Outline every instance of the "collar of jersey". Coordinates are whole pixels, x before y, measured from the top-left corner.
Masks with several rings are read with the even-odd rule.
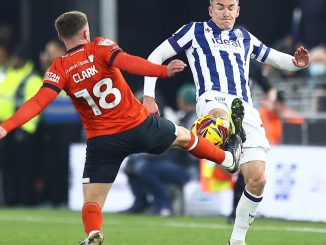
[[[77,46],[68,50],[67,53],[70,53],[79,49],[85,45],[86,44],[81,44]]]
[[[223,32],[226,33],[234,31],[232,30],[234,29],[228,30],[223,30],[218,27],[213,21],[211,18],[207,23],[213,30],[214,31],[221,32],[219,33]]]

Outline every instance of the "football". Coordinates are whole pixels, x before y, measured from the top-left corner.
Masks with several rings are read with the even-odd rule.
[[[221,147],[225,142],[228,136],[228,129],[225,127],[225,123],[219,118],[215,117],[211,115],[205,115],[207,116],[203,116],[195,121],[191,129],[191,131],[195,134],[203,136],[206,139],[215,145],[219,147]]]

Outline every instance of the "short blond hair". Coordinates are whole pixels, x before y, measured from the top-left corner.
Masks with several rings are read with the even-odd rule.
[[[64,38],[68,38],[67,39],[71,38],[77,34],[88,24],[87,15],[79,11],[70,11],[72,12],[67,12],[59,16],[55,21],[55,28],[58,34]]]

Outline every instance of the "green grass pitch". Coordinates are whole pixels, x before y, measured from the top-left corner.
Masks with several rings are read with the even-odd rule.
[[[232,226],[226,223],[226,217],[173,217],[165,218],[142,215],[131,215],[108,213],[104,213],[104,221],[103,230],[105,237],[104,245],[222,245],[226,244],[232,229]],[[76,245],[85,238],[79,212],[75,212],[67,210],[15,209],[8,209],[0,208],[0,243],[14,245],[18,244],[29,245],[67,245],[71,244]],[[326,245],[326,223],[297,222],[257,218],[249,231],[247,238],[248,245]]]

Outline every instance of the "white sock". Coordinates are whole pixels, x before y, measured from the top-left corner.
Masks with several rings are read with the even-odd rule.
[[[230,244],[231,245],[243,245],[243,241],[236,240],[232,239],[229,244],[228,242],[228,245]]]
[[[239,243],[235,243],[241,241],[241,243],[245,240],[246,234],[249,228],[249,226],[253,221],[257,212],[258,208],[259,205],[262,199],[262,196],[256,196],[252,194],[245,189],[241,197],[237,206],[236,213],[235,223],[233,229],[231,237],[231,245]]]
[[[227,151],[225,151],[225,158],[223,162],[220,164],[224,166],[224,167],[228,167],[227,168],[232,166],[234,164],[233,161],[233,156],[231,152]]]

